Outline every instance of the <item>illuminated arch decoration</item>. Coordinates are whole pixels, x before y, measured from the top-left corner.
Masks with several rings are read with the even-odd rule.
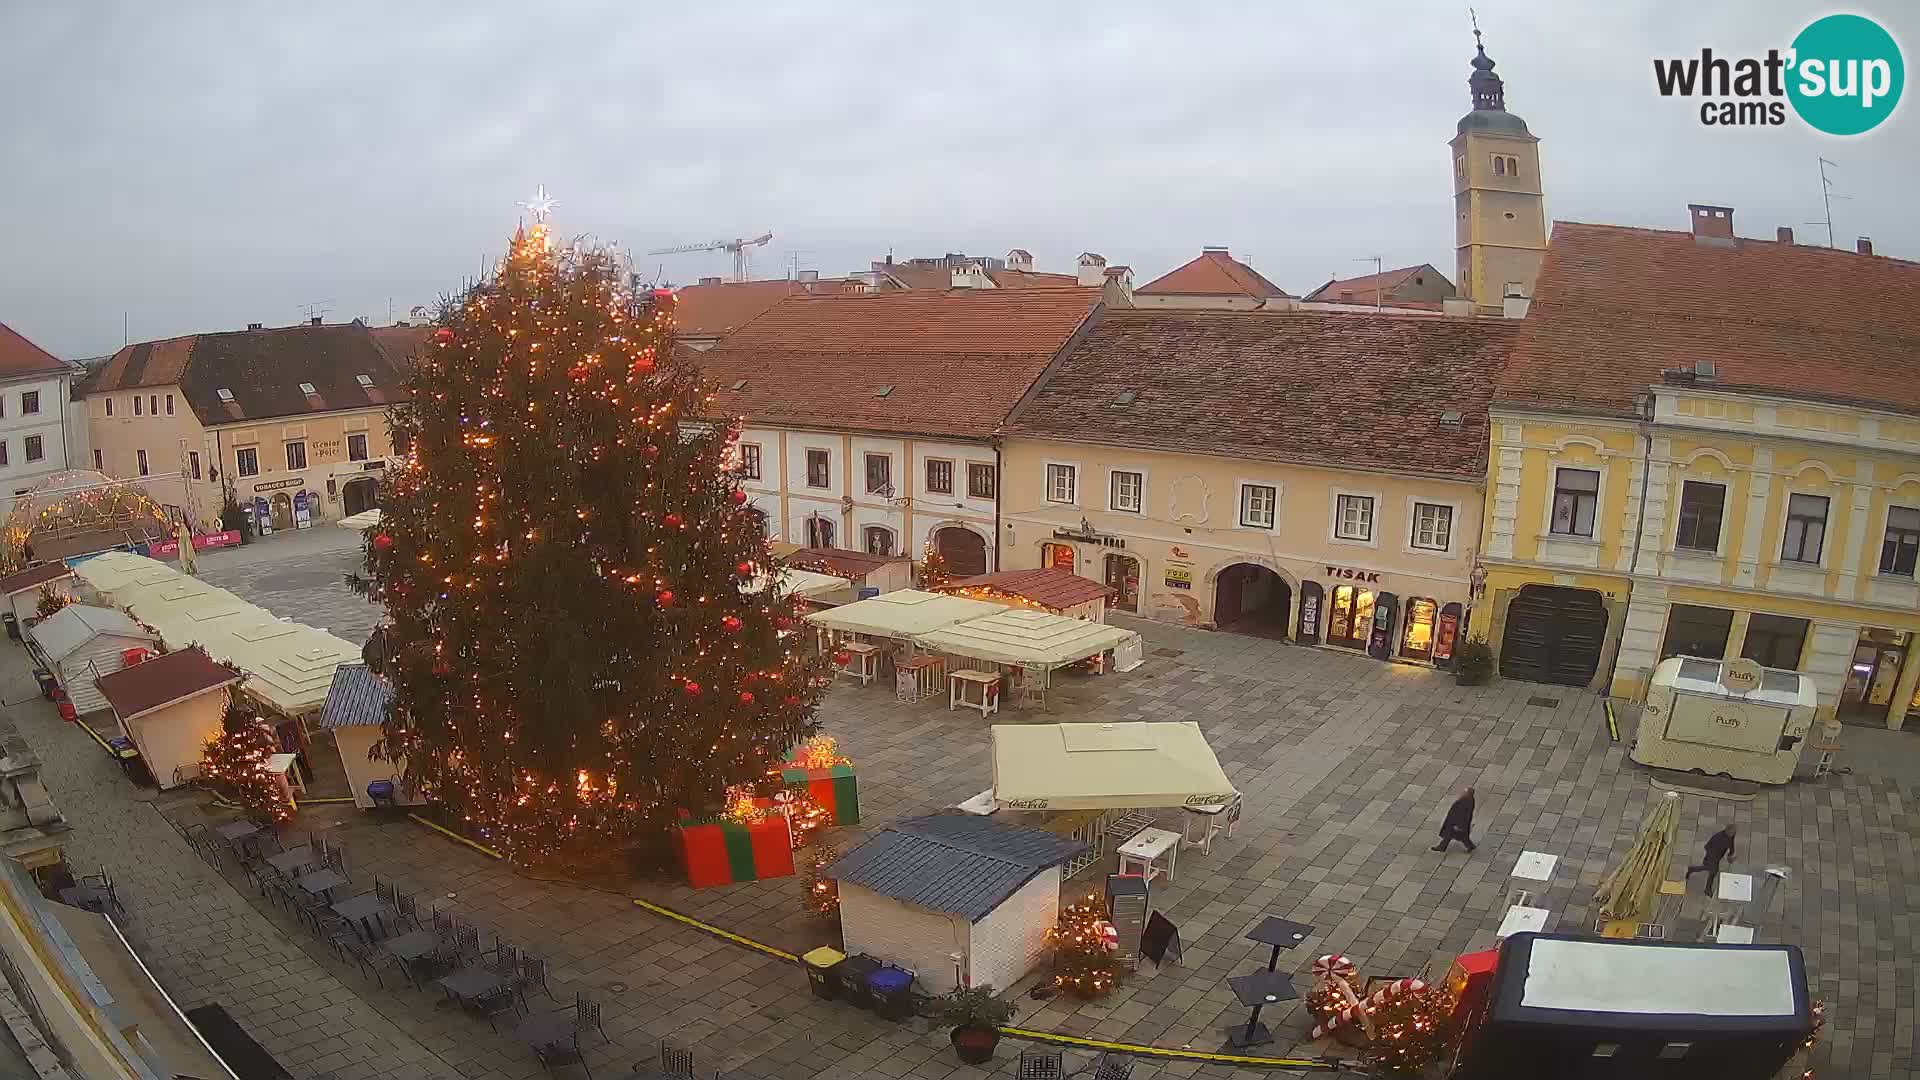
[[[147,493],[138,479],[116,480],[93,470],[71,470],[53,473],[26,494],[17,497],[4,527],[4,550],[0,555],[8,571],[24,566],[26,546],[41,538],[54,539],[96,532],[150,533],[154,528],[166,529],[169,524],[166,513]]]

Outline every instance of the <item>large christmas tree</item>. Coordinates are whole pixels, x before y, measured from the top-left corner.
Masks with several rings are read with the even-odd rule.
[[[621,262],[600,249],[553,250],[541,225],[518,233],[494,277],[448,305],[409,378],[412,399],[393,420],[395,443],[406,455],[383,483],[383,521],[366,542],[371,595],[386,605],[394,702],[380,750],[405,762],[409,778],[472,829],[522,862],[586,862],[658,840],[683,811],[698,816],[721,807],[727,786],[762,780],[788,749],[811,731],[825,670],[797,653],[797,615],[789,600],[750,587],[772,556],[739,486],[732,423],[709,420],[698,372],[672,348],[671,296],[631,290]]]

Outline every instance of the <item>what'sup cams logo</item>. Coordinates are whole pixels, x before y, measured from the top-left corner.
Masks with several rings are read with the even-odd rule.
[[[1656,87],[1662,97],[1700,98],[1700,123],[1709,126],[1779,126],[1786,123],[1787,106],[1813,129],[1835,136],[1861,135],[1879,126],[1897,109],[1904,86],[1904,64],[1898,44],[1880,24],[1860,15],[1838,14],[1822,17],[1802,29],[1787,50],[1769,49],[1764,57],[1727,58],[1704,47],[1698,57],[1653,60]]]

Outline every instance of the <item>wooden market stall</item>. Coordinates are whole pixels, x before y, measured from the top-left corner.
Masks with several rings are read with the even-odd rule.
[[[943,994],[962,984],[1010,989],[1033,968],[1045,953],[1045,934],[1058,920],[1062,866],[1081,852],[1085,844],[1047,831],[952,812],[899,821],[866,839],[822,871],[838,883],[841,925],[847,954],[863,954],[913,972],[927,993]]]
[[[999,605],[944,594],[904,589],[807,614],[804,619],[819,632],[821,649],[833,652],[837,675],[858,679],[864,685],[885,674],[880,663],[881,646],[872,639],[899,642],[910,653],[918,636],[968,619],[979,618],[1005,610]]]
[[[878,595],[911,588],[913,584],[912,561],[904,556],[879,555],[837,548],[802,547],[793,549],[780,556],[781,562],[789,568],[834,576],[842,579],[843,587],[811,598],[816,604],[833,605],[856,602],[869,590]]]
[[[97,685],[113,711],[123,733],[134,742],[159,788],[165,790],[187,782],[197,775],[205,744],[220,735],[231,688],[242,680],[239,671],[213,662],[200,648],[190,648],[152,657],[100,678]]]
[[[36,618],[40,592],[44,588],[64,596],[72,597],[75,583],[73,570],[62,562],[49,562],[0,578],[0,600],[4,600],[4,611],[14,616],[14,627],[23,628]]]
[[[1113,588],[1064,569],[1043,567],[1030,569],[1002,571],[963,578],[939,587],[938,591],[1018,607],[1036,608],[1049,613],[1096,622],[1104,622],[1108,601],[1116,593]]]
[[[426,802],[405,782],[405,763],[370,757],[371,748],[381,737],[393,691],[386,682],[363,663],[342,663],[336,668],[317,725],[332,733],[353,801],[361,810],[383,805],[418,805]]]
[[[35,626],[28,632],[36,660],[46,667],[66,694],[76,713],[83,715],[107,708],[108,703],[96,684],[97,678],[125,667],[130,653],[152,649],[156,643],[153,637],[124,613],[115,609],[73,603]]]
[[[1026,685],[1036,693],[1044,692],[1053,670],[1086,660],[1103,658],[1109,651],[1130,656],[1135,666],[1141,653],[1140,634],[1129,630],[1032,609],[1006,609],[920,634],[916,640],[921,649],[1023,670]]]

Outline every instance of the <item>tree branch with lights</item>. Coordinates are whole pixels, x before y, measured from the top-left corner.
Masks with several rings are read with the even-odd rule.
[[[624,265],[604,250],[554,250],[538,224],[517,235],[493,278],[449,304],[409,376],[410,401],[390,421],[404,456],[382,481],[383,524],[366,538],[364,589],[387,609],[386,664],[395,695],[378,749],[462,826],[522,863],[602,864],[624,850],[655,846],[684,810],[697,818],[721,811],[729,787],[760,781],[814,726],[813,713],[827,674],[779,635],[798,622],[790,600],[750,585],[772,554],[738,484],[734,421],[710,421],[712,399],[689,360],[672,348],[671,296],[630,291]]]

